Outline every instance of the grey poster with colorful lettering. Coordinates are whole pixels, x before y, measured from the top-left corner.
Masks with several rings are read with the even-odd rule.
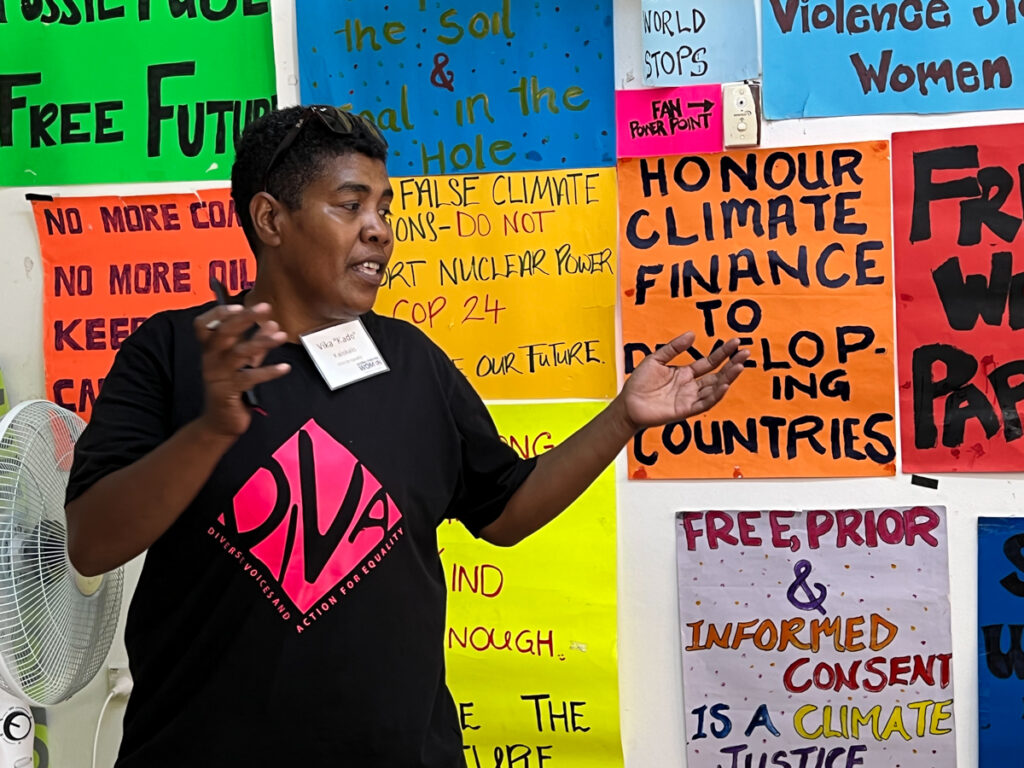
[[[0,0],[0,186],[218,179],[229,178],[235,142],[245,125],[276,106],[274,61],[268,0],[60,0]]]
[[[679,511],[676,522],[684,701],[688,768],[853,768],[857,766],[900,766],[904,768],[951,768],[956,762],[954,723],[946,516],[942,506],[793,511]]]

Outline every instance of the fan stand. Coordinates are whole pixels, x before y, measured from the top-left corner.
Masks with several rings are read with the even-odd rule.
[[[6,768],[32,768],[34,760],[34,723],[29,705],[0,687],[0,764]]]

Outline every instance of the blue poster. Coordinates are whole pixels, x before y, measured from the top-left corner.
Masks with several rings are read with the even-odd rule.
[[[760,71],[756,30],[755,0],[642,0],[643,81],[646,86],[677,86],[738,81],[757,77]]]
[[[762,0],[763,86],[765,116],[770,119],[893,113],[939,113],[1024,108],[1024,6],[1017,0],[973,0],[969,2],[899,2],[873,3],[848,1]]]
[[[305,103],[328,103],[368,115],[382,128],[391,148],[389,167],[393,174],[414,175],[541,170],[613,166],[615,161],[612,0],[589,0],[585,3],[546,0],[528,3],[499,0],[462,1],[406,0],[372,3],[356,0],[296,0],[301,99]]]
[[[1021,642],[1024,625],[1024,518],[982,518],[978,522],[978,613],[979,631],[978,690],[979,768],[1001,768],[1009,764],[1007,755],[1020,755],[1024,744],[1024,647]]]

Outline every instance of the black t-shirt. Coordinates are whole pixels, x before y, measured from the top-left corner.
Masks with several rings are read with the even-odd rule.
[[[323,765],[451,768],[464,765],[457,714],[444,681],[445,580],[438,554],[436,527],[446,516],[460,519],[474,534],[496,518],[533,467],[502,443],[481,400],[443,352],[411,325],[369,313],[362,319],[391,371],[330,392],[301,345],[288,344],[269,353],[267,363],[289,362],[292,372],[258,388],[261,410],[184,513],[150,548],[128,614],[125,638],[135,684],[126,713],[118,767]],[[138,459],[202,412],[200,349],[191,322],[209,306],[156,314],[124,343],[96,401],[91,422],[77,444],[68,490],[69,502],[105,475]],[[147,498],[133,500],[146,515]]]

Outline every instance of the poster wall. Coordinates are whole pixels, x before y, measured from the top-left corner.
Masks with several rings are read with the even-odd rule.
[[[978,710],[979,768],[993,768],[1007,764],[1007,755],[1018,755],[1024,747],[1024,735],[1020,729],[1021,702],[1024,697],[1024,671],[1021,627],[1024,621],[1024,518],[979,517],[977,525],[978,573]]]
[[[296,9],[301,101],[349,106],[376,121],[391,144],[392,174],[416,175],[608,167],[615,163],[614,132],[612,8],[611,0],[590,0],[585,3],[514,3],[510,0],[474,2],[428,3],[417,0],[371,3],[354,0],[297,0]]]
[[[513,549],[498,548],[475,539],[457,522],[440,526],[439,541],[449,593],[446,650],[448,680],[458,709],[468,768],[503,766],[564,766],[568,768],[613,768],[623,765],[619,733],[616,649],[616,548],[614,474],[609,467],[565,513]],[[491,407],[501,438],[524,457],[540,455],[569,436],[604,407],[599,403],[567,403]]]
[[[728,338],[736,337],[752,352],[746,370],[731,388],[729,396],[708,415],[639,432],[628,448],[630,478],[814,477],[894,474],[895,458],[891,253],[888,148],[886,141],[854,144],[621,160],[618,168],[623,356],[627,376],[646,354],[688,329],[698,335],[691,354],[706,355]]]
[[[1024,469],[1024,429],[1021,422],[1024,398],[1024,222],[1022,124],[893,134],[893,171],[896,307],[898,333],[902,463],[906,472],[1017,471]]]
[[[951,670],[951,641],[945,510],[936,506],[895,508],[794,511],[689,511],[677,513],[677,546],[687,758],[689,768],[733,768],[762,765],[782,767],[899,765],[904,768],[952,768],[956,761]]]
[[[760,71],[756,29],[755,0],[642,0],[643,81],[645,85],[674,86],[735,81],[756,77]]]
[[[99,2],[70,0],[63,3],[37,1],[0,3],[0,143],[0,186],[218,179],[229,178],[235,142],[246,124],[277,107],[269,0]]]
[[[765,116],[770,119],[888,113],[937,113],[1024,108],[1024,48],[1020,44],[1020,23],[1024,18],[1017,1],[983,0],[972,2],[807,3],[794,0],[762,0],[762,28]]]

